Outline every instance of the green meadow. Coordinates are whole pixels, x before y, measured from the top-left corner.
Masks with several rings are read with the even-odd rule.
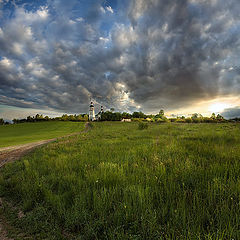
[[[78,122],[66,122],[54,121],[50,122],[27,123],[8,125],[0,125],[0,147],[5,147],[15,145],[28,143],[36,141],[49,139],[59,137],[76,132],[78,132],[84,129],[84,123]]]
[[[151,123],[147,129],[139,130],[138,123],[100,122],[93,124],[93,128],[89,131],[77,136],[65,138],[38,149],[16,162],[7,164],[4,168],[0,169],[0,196],[13,206],[11,211],[7,206],[4,211],[5,215],[18,230],[25,233],[33,239],[128,239],[176,239],[180,240],[209,239],[215,240],[240,239],[240,125],[231,123],[223,124],[179,124],[171,123],[161,124]],[[60,123],[62,128],[73,128],[73,123]],[[22,217],[17,217],[17,208],[23,211]],[[36,125],[25,124],[25,129]]]

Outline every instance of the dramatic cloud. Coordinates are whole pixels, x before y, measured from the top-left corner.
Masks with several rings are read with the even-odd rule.
[[[225,109],[222,113],[222,115],[226,118],[233,118],[237,117],[240,118],[240,107],[234,107],[236,108],[231,108]]]
[[[113,107],[117,110],[126,111],[142,110],[146,112],[155,112],[162,108],[169,110],[174,110],[190,106],[198,102],[226,96],[237,96],[240,92],[240,69],[239,65],[240,45],[239,35],[240,31],[240,2],[236,0],[176,0],[170,1],[160,0],[98,1],[55,0],[51,1],[42,1],[42,5],[30,4],[11,4],[6,1],[1,1],[2,10],[0,16],[0,104],[28,108],[51,109],[56,111],[71,112],[87,112],[90,97],[107,108]]]

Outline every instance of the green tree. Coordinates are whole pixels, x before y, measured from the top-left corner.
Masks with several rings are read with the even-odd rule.
[[[123,112],[122,114],[122,118],[126,119],[131,118],[131,114],[126,112]]]
[[[86,121],[87,123],[88,119],[88,115],[86,113],[83,118],[85,122]]]
[[[223,115],[222,117],[219,113],[216,118],[216,119],[220,121],[224,120]]]
[[[191,118],[193,119],[197,119],[198,117],[198,113],[194,113],[194,115],[193,113]]]
[[[162,108],[159,112],[160,119],[161,118],[165,117],[164,116],[164,110]]]
[[[133,118],[144,118],[147,116],[145,114],[140,111],[141,112],[134,112],[132,115]]]
[[[165,110],[161,109],[158,114],[154,116],[154,119],[157,121],[161,121],[158,119],[161,119],[163,123],[164,122],[168,120],[167,119],[164,115],[164,111]]]
[[[211,118],[212,119],[216,119],[216,117],[215,113],[212,113]]]
[[[0,125],[4,125],[4,121],[1,117],[0,121]]]
[[[27,122],[33,122],[34,120],[34,118],[30,116],[27,117]]]
[[[62,121],[67,121],[68,119],[68,115],[67,114],[63,114],[61,118]]]

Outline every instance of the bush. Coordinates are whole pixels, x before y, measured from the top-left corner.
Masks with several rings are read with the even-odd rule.
[[[201,121],[201,119],[199,118],[192,118],[192,122],[195,123],[200,123]]]
[[[178,118],[176,121],[176,123],[186,123],[185,119]]]
[[[158,118],[156,120],[157,123],[164,123],[166,121],[164,119]]]
[[[190,118],[186,118],[185,121],[187,123],[192,123],[192,119]]]
[[[140,130],[147,129],[148,127],[148,123],[140,122],[139,121],[138,128]]]
[[[168,121],[170,120],[165,117],[161,118],[155,118],[155,122],[159,123],[163,123],[170,122]]]
[[[215,123],[218,121],[216,119],[212,118],[204,117],[203,120],[204,123]]]
[[[177,119],[175,118],[169,118],[169,121],[172,122],[176,122]]]

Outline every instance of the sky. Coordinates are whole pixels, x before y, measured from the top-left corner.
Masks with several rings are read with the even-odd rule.
[[[58,116],[64,113],[72,114],[84,113],[88,112],[90,99],[94,101],[97,111],[102,104],[105,110],[113,107],[117,111],[142,111],[146,113],[158,113],[160,109],[164,109],[167,115],[188,115],[197,112],[207,116],[213,112],[220,113],[227,118],[240,117],[240,67],[239,63],[240,49],[240,0],[234,0],[76,0],[0,0],[0,117],[7,119],[20,118],[39,113],[51,116]]]

